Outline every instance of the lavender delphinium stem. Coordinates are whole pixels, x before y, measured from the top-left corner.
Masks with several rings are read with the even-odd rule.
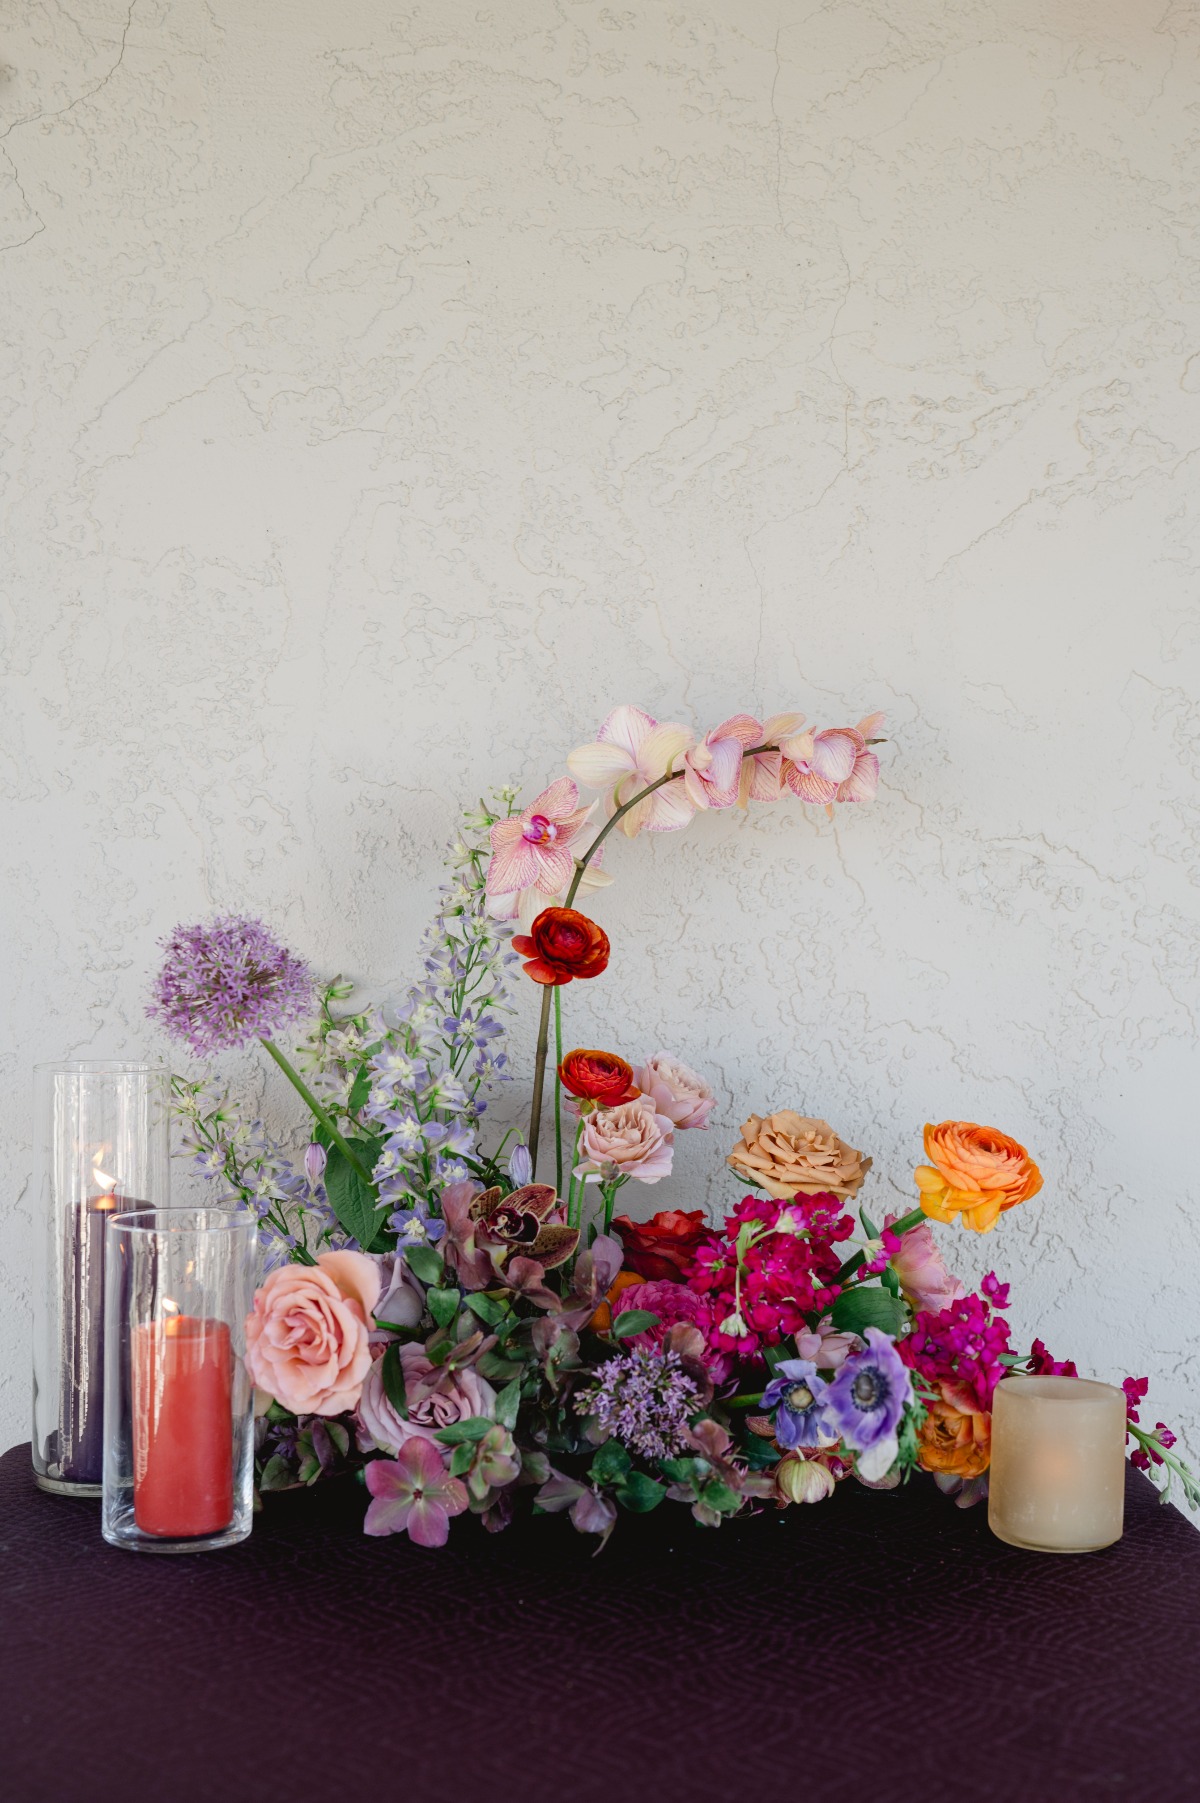
[[[262,1037],[261,1042],[266,1050],[296,1089],[315,1117],[330,1135],[333,1142],[355,1170],[368,1185],[372,1185],[372,1176],[352,1150],[336,1126],[331,1116],[294,1069],[286,1057],[270,1039]]]

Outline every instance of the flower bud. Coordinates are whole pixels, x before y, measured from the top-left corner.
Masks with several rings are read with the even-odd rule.
[[[304,1168],[309,1184],[315,1188],[322,1180],[327,1162],[327,1153],[324,1147],[314,1142],[307,1147],[304,1154]]]
[[[826,1466],[818,1461],[805,1459],[790,1452],[780,1462],[775,1474],[777,1490],[782,1501],[786,1503],[814,1503],[823,1500],[831,1494],[835,1486],[835,1480]]]

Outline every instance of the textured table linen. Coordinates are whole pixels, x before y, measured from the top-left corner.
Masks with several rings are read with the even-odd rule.
[[[491,1538],[473,1520],[456,1523],[442,1553],[360,1534],[364,1494],[352,1481],[270,1499],[249,1543],[223,1552],[155,1559],[109,1548],[99,1536],[98,1504],[39,1494],[23,1446],[0,1458],[0,1792],[6,1802],[249,1803],[249,1799],[369,1799],[371,1803],[594,1803],[725,1799],[870,1800],[1157,1798],[1163,1803],[1200,1797],[1200,1535],[1130,1470],[1125,1539],[1104,1553],[1067,1559],[1019,1553],[989,1535],[983,1508],[960,1513],[925,1480],[880,1496],[847,1482],[829,1503],[702,1530],[675,1507],[622,1524],[601,1556],[561,1518],[529,1522]]]

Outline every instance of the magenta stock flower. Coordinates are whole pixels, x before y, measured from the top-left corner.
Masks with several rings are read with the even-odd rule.
[[[178,927],[161,943],[167,956],[154,983],[148,1016],[159,1020],[166,1031],[200,1056],[243,1046],[256,1037],[269,1038],[310,1012],[313,1001],[313,980],[308,966],[283,946],[263,923],[246,916],[232,914],[214,917],[209,923]]]
[[[546,788],[519,816],[495,822],[490,829],[492,852],[485,883],[489,895],[511,895],[534,886],[548,896],[558,895],[570,884],[574,869],[574,858],[570,848],[585,826],[596,805],[579,808],[577,786],[565,776]]]
[[[442,1547],[448,1538],[449,1519],[467,1510],[469,1498],[462,1481],[449,1476],[437,1447],[425,1439],[415,1438],[405,1442],[395,1460],[371,1461],[365,1468],[365,1482],[372,1497],[364,1522],[364,1532],[375,1537],[407,1531],[413,1542],[426,1547]]]

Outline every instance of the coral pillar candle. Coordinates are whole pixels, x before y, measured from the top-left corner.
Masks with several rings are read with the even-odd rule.
[[[1123,1531],[1126,1401],[1121,1391],[1104,1384],[1064,1376],[1013,1376],[1000,1383],[994,1395],[989,1483],[989,1527],[1003,1541],[1032,1550],[1073,1553],[1097,1550],[1117,1540]]]
[[[223,1531],[233,1517],[233,1358],[229,1326],[220,1321],[169,1313],[166,1319],[135,1327],[132,1337],[134,1516],[137,1527],[147,1535],[182,1537]]]

